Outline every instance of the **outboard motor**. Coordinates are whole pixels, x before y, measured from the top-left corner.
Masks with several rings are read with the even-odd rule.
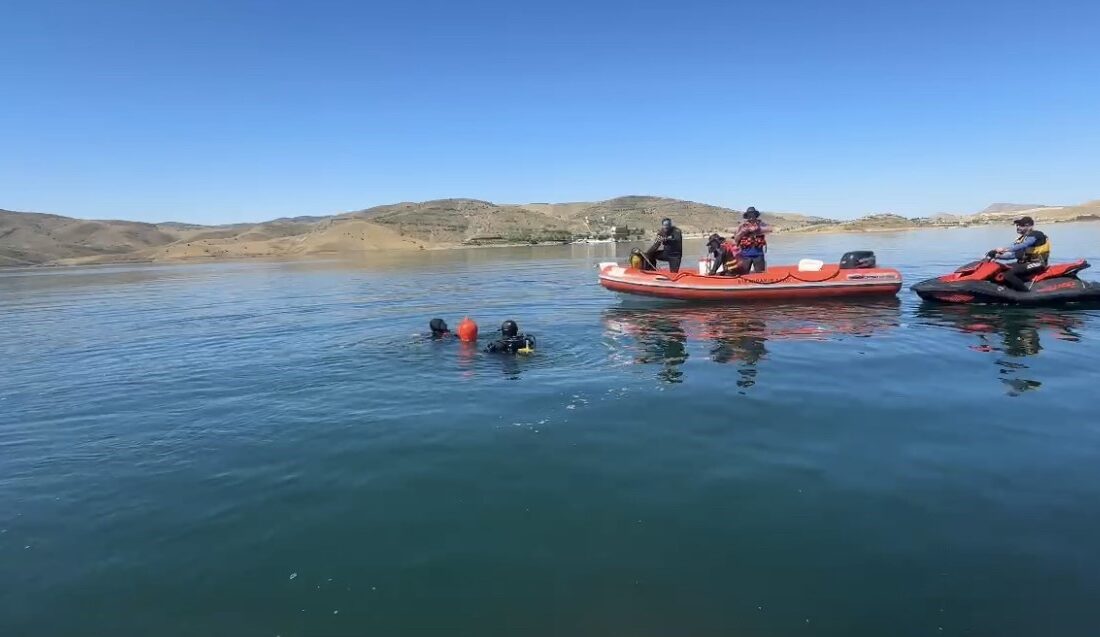
[[[844,254],[841,259],[839,265],[840,269],[857,269],[876,268],[876,263],[875,254],[871,251],[852,251]]]

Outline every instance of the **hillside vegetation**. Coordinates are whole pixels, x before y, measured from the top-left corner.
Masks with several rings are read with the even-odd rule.
[[[227,258],[308,256],[396,250],[415,250],[473,245],[567,242],[575,238],[609,236],[615,228],[629,227],[631,238],[650,237],[664,217],[670,217],[687,234],[727,232],[741,221],[740,211],[696,202],[651,196],[628,196],[597,202],[501,204],[471,199],[452,199],[391,204],[338,215],[282,218],[263,223],[210,226],[173,222],[157,224],[107,220],[83,220],[56,215],[0,210],[0,266],[185,260]],[[782,232],[866,232],[1010,222],[1014,218],[1027,213],[1041,223],[1100,220],[1100,199],[1075,206],[1043,206],[997,203],[975,214],[908,218],[892,214],[878,214],[842,221],[791,213],[763,212],[763,218]]]

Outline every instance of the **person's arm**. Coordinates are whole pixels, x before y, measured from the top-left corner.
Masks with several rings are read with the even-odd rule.
[[[770,225],[764,222],[759,222],[759,228],[758,233],[765,234],[770,233],[774,230]]]
[[[1009,260],[1018,258],[1022,252],[1031,247],[1037,242],[1035,236],[1027,236],[1020,242],[1003,249],[999,249],[997,259],[1002,259]]]

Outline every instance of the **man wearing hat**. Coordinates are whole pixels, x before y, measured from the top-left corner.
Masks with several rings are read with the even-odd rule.
[[[1051,243],[1045,233],[1034,229],[1034,220],[1028,215],[1014,221],[1018,235],[1016,241],[1009,247],[998,248],[989,252],[987,257],[1005,260],[1015,259],[1016,263],[1009,267],[1004,273],[1005,283],[1014,290],[1025,292],[1031,290],[1023,278],[1033,276],[1046,269],[1049,259]]]
[[[766,234],[772,231],[770,226],[760,220],[760,213],[750,205],[742,216],[745,221],[740,225],[734,237],[734,241],[740,249],[740,264],[738,269],[741,273],[756,272],[764,272],[766,268],[765,256],[767,247]]]

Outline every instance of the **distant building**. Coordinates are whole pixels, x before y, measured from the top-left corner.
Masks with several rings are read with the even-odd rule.
[[[625,225],[620,226],[611,226],[611,237],[617,241],[624,241],[629,239],[629,227]]]

